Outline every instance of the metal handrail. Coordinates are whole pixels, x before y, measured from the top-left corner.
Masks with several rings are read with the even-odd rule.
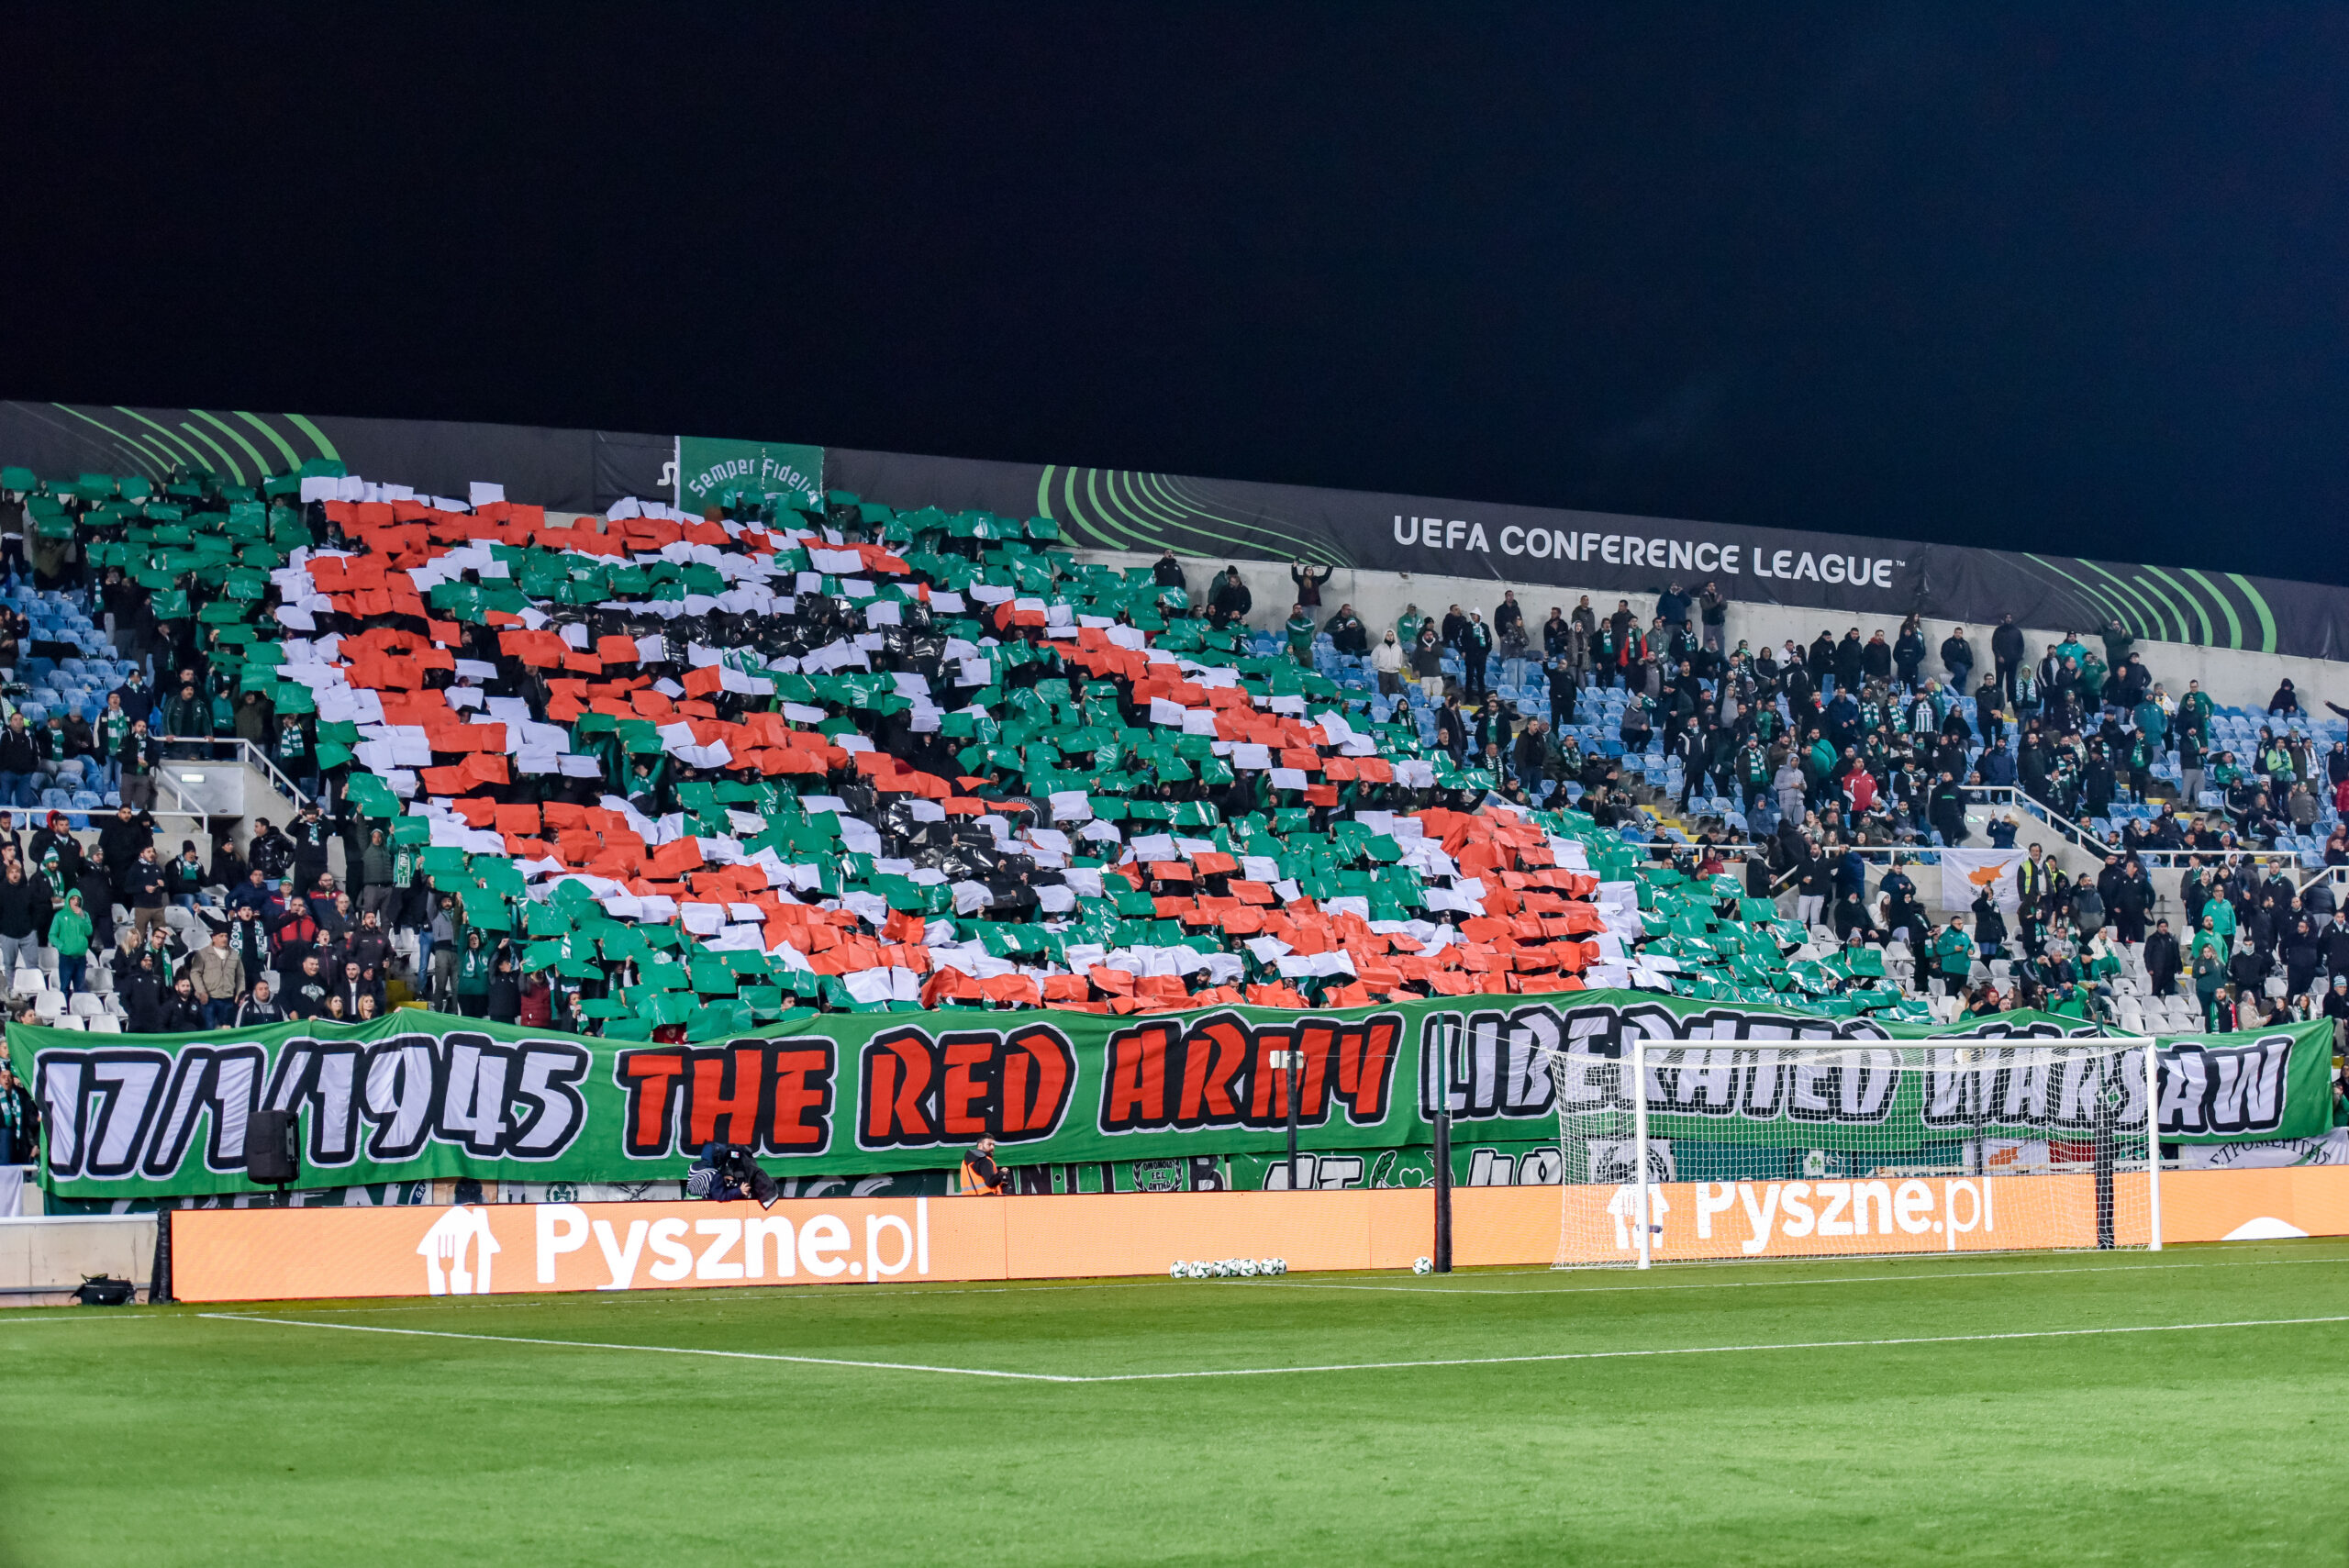
[[[261,773],[298,809],[311,798],[295,786],[291,779],[279,769],[266,749],[242,737],[185,737],[165,736],[160,738],[166,746],[205,746],[216,751],[224,747],[232,749],[232,760],[239,761]],[[195,760],[217,761],[217,755]]]
[[[2003,800],[1984,803],[2011,805],[2054,828],[2085,852],[2102,857],[2113,854],[2115,847],[2095,837],[2091,830],[2054,811],[2044,803],[2017,785],[1961,785],[1969,801],[1981,797],[2002,796]],[[2258,863],[2283,862],[2288,869],[2301,867],[2298,851],[2239,847],[2230,850],[2141,849],[2132,851],[2123,844],[2121,852],[2134,852],[2154,867],[2175,868],[2202,864],[2219,865],[2246,859]]]

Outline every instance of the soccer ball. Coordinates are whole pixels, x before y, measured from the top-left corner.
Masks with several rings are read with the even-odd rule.
[[[1260,1273],[1268,1276],[1286,1273],[1286,1261],[1276,1258],[1259,1259],[1257,1266]]]
[[[1256,1260],[1243,1259],[1239,1262],[1239,1272],[1242,1277],[1256,1277],[1260,1271],[1260,1267]]]
[[[1432,1273],[1432,1260],[1428,1257],[1422,1256],[1415,1259],[1412,1264],[1412,1271],[1415,1275],[1427,1275]]]
[[[1170,1277],[1174,1279],[1181,1279],[1186,1277],[1187,1266],[1183,1261],[1176,1261],[1170,1267]]]

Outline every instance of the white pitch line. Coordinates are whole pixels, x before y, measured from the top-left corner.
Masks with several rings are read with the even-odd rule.
[[[203,1318],[399,1336],[782,1362],[858,1369],[922,1373],[1064,1385],[1083,1385],[1593,1361],[1840,1349],[1865,1349],[2345,1323],[2349,1315],[1858,1340],[1613,1350],[1289,1366],[1101,1374],[1058,1374],[763,1352],[417,1329],[226,1313],[204,1313]]]
[[[1954,1278],[2032,1276],[2349,1262],[2349,1253],[2332,1256],[2233,1260],[2222,1262],[2131,1265],[2121,1264],[2042,1269],[1990,1270],[1949,1270],[1875,1275],[1757,1280],[1703,1280],[1690,1283],[1564,1286],[1505,1289],[1442,1284],[1384,1284],[1350,1282],[1278,1279],[1244,1282],[1248,1288],[1306,1289],[1387,1292],[1443,1296],[1522,1296],[1735,1288],[1767,1288],[1852,1284],[1909,1284]]]
[[[328,1322],[279,1317],[228,1313],[200,1313],[198,1318],[352,1332],[572,1348],[785,1362],[836,1367],[940,1373],[1000,1379],[1052,1383],[1078,1383],[1091,1380],[1055,1374],[738,1351],[496,1335]]]
[[[1088,1383],[1112,1383],[1430,1368],[1837,1349],[1876,1348],[2339,1323],[2349,1322],[2349,1314],[2325,1317],[2009,1332],[2005,1333],[1714,1346],[1636,1349],[1467,1358],[1445,1358],[1378,1362],[1093,1375],[1067,1380]]]

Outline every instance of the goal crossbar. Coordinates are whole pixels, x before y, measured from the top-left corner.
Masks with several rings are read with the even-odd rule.
[[[1853,1256],[1947,1251],[2161,1248],[2158,1057],[2150,1037],[2106,1038],[1798,1041],[1633,1039],[1615,1056],[1554,1053],[1563,1191],[1558,1266],[1635,1266],[1697,1258]]]

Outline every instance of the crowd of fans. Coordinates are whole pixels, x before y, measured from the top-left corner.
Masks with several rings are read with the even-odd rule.
[[[1728,599],[1671,585],[1650,617],[1556,606],[1537,625],[1507,592],[1493,612],[1408,613],[1376,638],[1350,604],[1321,616],[1326,571],[1297,562],[1288,622],[1264,631],[1236,567],[1211,577],[1198,615],[1180,561],[1126,573],[1074,559],[1048,520],[889,508],[839,493],[798,506],[738,496],[697,517],[644,503],[569,523],[493,498],[458,502],[316,471],[250,491],[187,473],[161,493],[94,475],[20,491],[27,516],[66,541],[44,584],[107,612],[116,647],[137,662],[82,740],[121,797],[87,842],[68,813],[0,838],[0,968],[52,994],[26,1016],[160,1033],[300,1018],[363,1020],[406,1004],[584,1033],[699,1040],[806,1008],[873,1011],[952,1005],[1135,1012],[1234,1002],[1299,1007],[1606,984],[1900,1017],[2017,1005],[2089,1014],[2109,940],[2154,962],[2134,843],[2092,884],[2045,868],[2010,930],[1994,905],[1937,923],[1897,862],[1871,895],[1860,848],[1964,843],[1964,784],[2014,782],[2059,812],[2143,794],[2169,740],[2221,791],[2321,777],[2332,763],[2281,738],[2250,773],[2187,746],[2209,728],[2199,689],[2171,706],[2114,626],[2095,651],[2068,637],[2032,669],[2007,624],[1978,662],[1964,628],[1941,640],[1930,676],[1923,628],[1758,651],[1727,639]],[[228,842],[161,844],[150,794],[128,786],[164,742],[263,744],[304,798],[296,817]],[[2202,922],[2298,976],[2298,907],[2214,876]],[[1681,801],[1742,802],[1736,822],[1657,842],[1658,808],[1623,770],[1662,748]],[[2228,955],[2218,1006],[2274,988]],[[2196,845],[2207,824],[2165,813],[2139,838]],[[2175,973],[2199,983],[2199,924]]]

